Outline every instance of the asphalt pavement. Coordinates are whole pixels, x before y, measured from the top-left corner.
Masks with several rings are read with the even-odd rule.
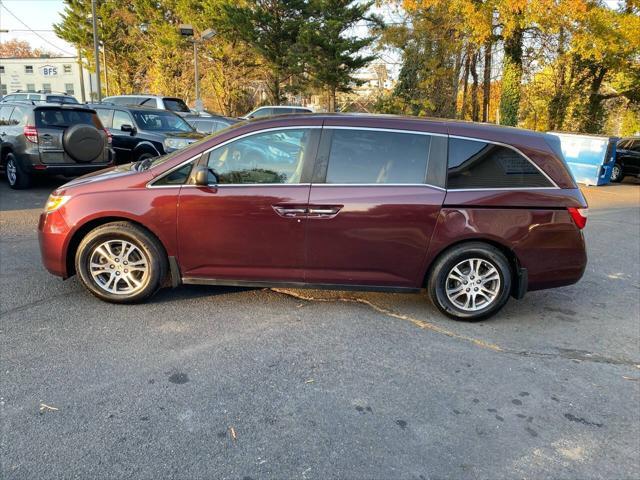
[[[512,300],[496,318],[479,323],[461,323],[442,317],[423,295],[202,287],[192,286],[162,291],[145,305],[119,306],[104,303],[89,295],[75,278],[63,281],[47,273],[41,265],[36,232],[37,219],[47,195],[60,181],[47,180],[28,191],[12,191],[0,180],[0,479],[94,478],[275,479],[499,479],[503,478],[640,479],[640,182],[583,189],[592,208],[585,232],[590,260],[584,279],[574,286],[528,294],[522,301]]]

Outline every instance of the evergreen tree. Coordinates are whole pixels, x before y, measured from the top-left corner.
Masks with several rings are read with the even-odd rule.
[[[298,46],[308,77],[315,86],[326,91],[328,95],[327,107],[329,111],[335,111],[337,91],[346,92],[351,91],[351,85],[362,83],[353,75],[356,71],[364,67],[373,60],[376,56],[362,54],[363,49],[370,47],[375,39],[375,36],[356,37],[348,34],[357,24],[366,23],[370,25],[382,26],[382,21],[376,16],[368,13],[374,1],[356,2],[352,0],[310,0],[308,7],[309,16],[301,29]]]

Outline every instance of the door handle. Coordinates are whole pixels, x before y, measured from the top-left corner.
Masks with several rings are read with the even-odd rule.
[[[283,217],[289,217],[287,218],[306,216],[308,212],[308,209],[304,207],[289,207],[278,205],[274,205],[273,208],[277,214]]]
[[[317,205],[309,207],[309,218],[332,218],[339,213],[343,206],[344,205]]]

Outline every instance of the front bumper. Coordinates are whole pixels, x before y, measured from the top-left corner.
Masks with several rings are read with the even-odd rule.
[[[42,213],[39,220],[38,229],[38,235],[42,261],[46,269],[51,273],[64,279],[69,278],[66,259],[66,251],[67,241],[70,230],[62,215],[59,210],[48,213]]]

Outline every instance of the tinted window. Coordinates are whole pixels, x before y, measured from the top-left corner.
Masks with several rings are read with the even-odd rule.
[[[154,183],[154,186],[167,185],[180,185],[184,184],[189,176],[192,167],[192,163],[190,163],[178,169],[177,169],[166,175]]]
[[[299,183],[302,172],[304,154],[310,142],[312,130],[302,128],[260,133],[231,142],[210,152],[208,162],[208,168],[217,175],[219,184],[241,184],[264,183],[286,184]],[[213,174],[210,178],[210,183],[217,183]]]
[[[164,98],[163,101],[166,109],[171,111],[178,112],[184,112],[188,113],[190,110],[183,100],[175,98]]]
[[[117,130],[121,129],[122,125],[128,125],[133,126],[133,122],[130,115],[126,112],[117,110],[114,111],[113,119],[112,128]]]
[[[193,128],[182,118],[175,114],[167,111],[132,111],[132,113],[137,125],[143,130],[171,132],[193,132]]]
[[[273,109],[271,108],[261,108],[256,111],[252,114],[251,115],[252,118],[257,118],[262,117],[269,116],[273,114]]]
[[[447,188],[452,189],[475,188],[514,188],[545,187],[552,186],[549,182],[532,163],[517,152],[508,147],[477,141],[452,138],[449,140],[448,179]]]
[[[16,106],[13,111],[10,118],[10,124],[19,126],[26,125],[28,117],[30,110],[28,107],[20,106]]]
[[[97,128],[103,128],[95,119],[97,120],[97,116],[90,111],[78,110],[48,109],[38,109],[34,111],[36,126],[46,128],[65,128],[77,124],[86,124],[95,126]]]
[[[0,110],[0,125],[10,125],[9,121],[12,111],[14,107],[12,106],[3,106]]]
[[[112,124],[113,110],[103,109],[96,109],[96,111],[104,127],[108,128],[112,128]]]
[[[628,148],[636,152],[640,152],[640,140],[634,140]]]
[[[361,130],[348,130],[336,129],[332,131],[332,136],[326,180],[326,183],[345,184],[416,184],[425,182],[426,171],[430,140],[430,136],[416,134]]]

